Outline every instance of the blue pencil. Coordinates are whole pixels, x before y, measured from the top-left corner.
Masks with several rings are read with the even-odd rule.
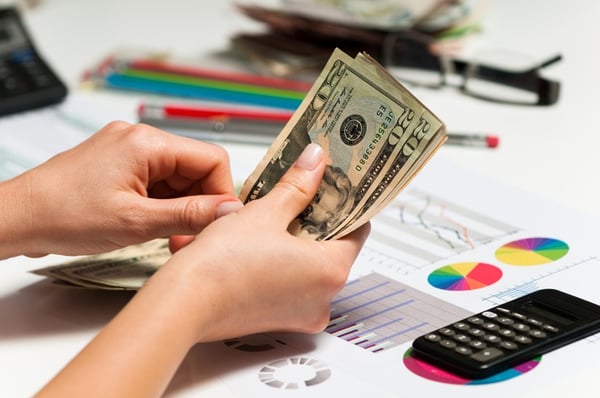
[[[213,88],[201,87],[127,76],[116,73],[110,73],[104,78],[105,86],[120,89],[147,92],[165,95],[199,99],[208,100],[248,104],[269,107],[291,110],[297,109],[302,100],[271,96],[267,95]]]

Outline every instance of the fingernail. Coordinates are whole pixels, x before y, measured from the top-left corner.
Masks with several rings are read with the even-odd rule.
[[[242,208],[243,204],[239,201],[227,201],[219,204],[216,209],[215,218],[219,218],[228,214],[236,211]]]
[[[296,163],[297,166],[305,169],[312,170],[317,167],[321,160],[322,156],[322,150],[321,146],[315,143],[310,143],[303,151],[297,160]]]

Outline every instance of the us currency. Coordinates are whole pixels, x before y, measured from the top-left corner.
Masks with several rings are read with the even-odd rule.
[[[310,142],[316,142],[322,147],[328,164],[317,194],[309,206],[289,227],[290,233],[319,240],[341,237],[363,224],[389,202],[442,144],[446,138],[445,126],[438,118],[372,58],[360,52],[354,59],[336,48],[319,77],[293,116],[271,146],[255,170],[246,181],[239,196],[243,202],[258,199],[270,191]]]
[[[149,277],[163,264],[171,257],[167,239],[157,239],[142,244],[130,246],[106,253],[89,256],[76,260],[39,269],[32,271],[33,273],[55,279],[69,285],[87,288],[114,290],[136,290],[142,287]]]

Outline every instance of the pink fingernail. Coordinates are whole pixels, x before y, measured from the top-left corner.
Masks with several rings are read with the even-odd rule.
[[[315,143],[310,143],[303,151],[297,160],[296,163],[297,166],[308,170],[312,170],[317,167],[321,160],[323,155],[322,154],[323,152],[321,146]]]
[[[227,201],[219,204],[216,209],[215,218],[219,218],[228,214],[236,211],[242,208],[243,204],[239,201]]]

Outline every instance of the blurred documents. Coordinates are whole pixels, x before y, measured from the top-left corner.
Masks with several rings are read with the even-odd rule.
[[[479,1],[446,1],[434,0],[418,1],[384,0],[373,1],[357,0],[331,1],[325,0],[283,0],[281,7],[265,7],[248,3],[238,4],[238,9],[245,15],[266,25],[268,31],[259,33],[240,33],[231,38],[232,49],[240,56],[246,57],[254,66],[265,73],[281,76],[296,76],[300,73],[318,72],[323,66],[334,48],[339,48],[352,55],[364,50],[379,61],[383,59],[385,43],[388,38],[401,32],[411,32],[427,37],[434,52],[443,53],[456,52],[462,45],[465,38],[478,31],[482,8]]]
[[[335,50],[323,71],[299,107],[244,185],[238,197],[245,202],[260,198],[270,191],[309,143],[316,142],[323,148],[328,164],[319,191],[308,208],[291,223],[288,230],[295,235],[319,240],[338,238],[354,230],[368,221],[387,205],[415,176],[447,138],[444,124],[372,58],[362,52],[353,58],[339,50]],[[91,288],[136,289],[169,257],[166,243],[154,241],[148,243],[35,271],[39,274],[53,277],[65,283]]]

